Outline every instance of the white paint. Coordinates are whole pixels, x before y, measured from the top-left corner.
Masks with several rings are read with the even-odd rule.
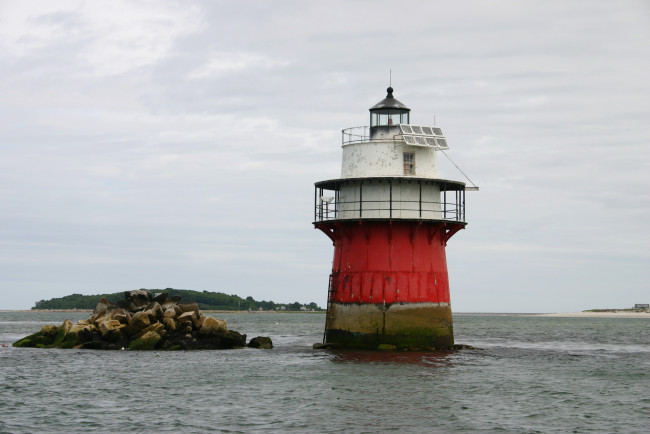
[[[407,145],[404,141],[392,140],[372,140],[364,142],[352,143],[343,145],[341,178],[351,178],[385,176],[414,177],[436,179],[439,175],[435,148],[429,147]],[[403,153],[415,153],[415,175],[404,175]]]
[[[404,182],[392,181],[392,189],[388,181],[377,181],[363,183],[357,182],[342,186],[339,193],[339,214],[337,218],[343,219],[360,218],[374,218],[443,219],[442,206],[440,199],[440,189],[438,185],[422,185],[421,198],[419,183],[410,183],[405,178]],[[423,208],[420,214],[420,203]]]
[[[388,180],[377,180],[362,182],[355,182],[341,186],[338,201],[338,219],[361,218],[373,218],[444,219],[439,185],[422,185],[418,182],[408,182],[409,179],[439,179],[436,150],[432,147],[408,145],[390,132],[379,132],[369,140],[343,144],[341,178],[397,177],[404,178],[403,182],[392,181],[392,187]],[[415,173],[406,175],[404,165],[404,153],[415,153]]]

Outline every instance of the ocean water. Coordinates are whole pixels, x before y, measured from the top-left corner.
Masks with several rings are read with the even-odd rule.
[[[0,348],[0,432],[320,432],[325,433],[360,432],[500,432],[531,433],[564,432],[641,433],[650,432],[650,321],[646,319],[596,318],[553,318],[523,315],[457,314],[454,319],[456,341],[483,349],[444,353],[409,353],[337,352],[312,350],[311,345],[322,340],[324,314],[217,314],[228,321],[229,328],[251,336],[272,336],[274,350],[251,349],[189,352],[146,352]],[[36,313],[0,312],[0,344],[8,345],[48,324],[87,318],[87,313]]]

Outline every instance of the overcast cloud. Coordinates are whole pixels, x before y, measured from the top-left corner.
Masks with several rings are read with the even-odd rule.
[[[650,77],[650,4],[646,1],[234,1],[20,1],[0,1],[0,309],[26,309],[39,300],[76,293],[92,294],[141,288],[177,288],[218,291],[280,302],[325,302],[333,249],[330,240],[312,227],[313,182],[340,176],[340,129],[368,124],[368,108],[384,98],[391,68],[395,96],[411,108],[413,124],[439,124],[448,138],[450,155],[482,190],[467,194],[468,227],[451,238],[447,249],[453,311],[560,312],[650,303]],[[463,176],[441,156],[442,177],[464,180]]]

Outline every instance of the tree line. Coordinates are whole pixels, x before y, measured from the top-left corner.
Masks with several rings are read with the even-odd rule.
[[[264,300],[259,301],[250,296],[243,298],[233,294],[229,295],[221,292],[197,291],[180,289],[167,288],[163,289],[145,289],[153,294],[166,293],[171,297],[180,296],[183,303],[191,303],[196,302],[201,310],[232,310],[236,311],[259,310],[284,310],[291,311],[310,310],[319,311],[324,310],[314,302],[303,304],[298,302],[288,303],[279,303]],[[92,295],[72,294],[67,296],[38,301],[32,309],[94,309],[101,298],[105,298],[113,304],[124,298],[124,291],[112,293]]]

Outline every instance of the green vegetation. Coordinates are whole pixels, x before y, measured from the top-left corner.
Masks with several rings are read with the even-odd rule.
[[[167,288],[163,289],[146,289],[154,294],[166,292],[171,297],[180,296],[183,303],[196,302],[201,310],[231,310],[235,311],[260,310],[276,310],[297,311],[305,310],[323,311],[314,301],[305,305],[298,302],[288,303],[279,303],[264,300],[258,301],[250,297],[242,298],[236,295],[230,295],[218,292],[185,290],[181,289]],[[49,309],[53,310],[64,309],[94,309],[102,297],[114,303],[124,298],[124,291],[114,293],[93,295],[73,294],[58,298],[38,301],[32,309]]]

